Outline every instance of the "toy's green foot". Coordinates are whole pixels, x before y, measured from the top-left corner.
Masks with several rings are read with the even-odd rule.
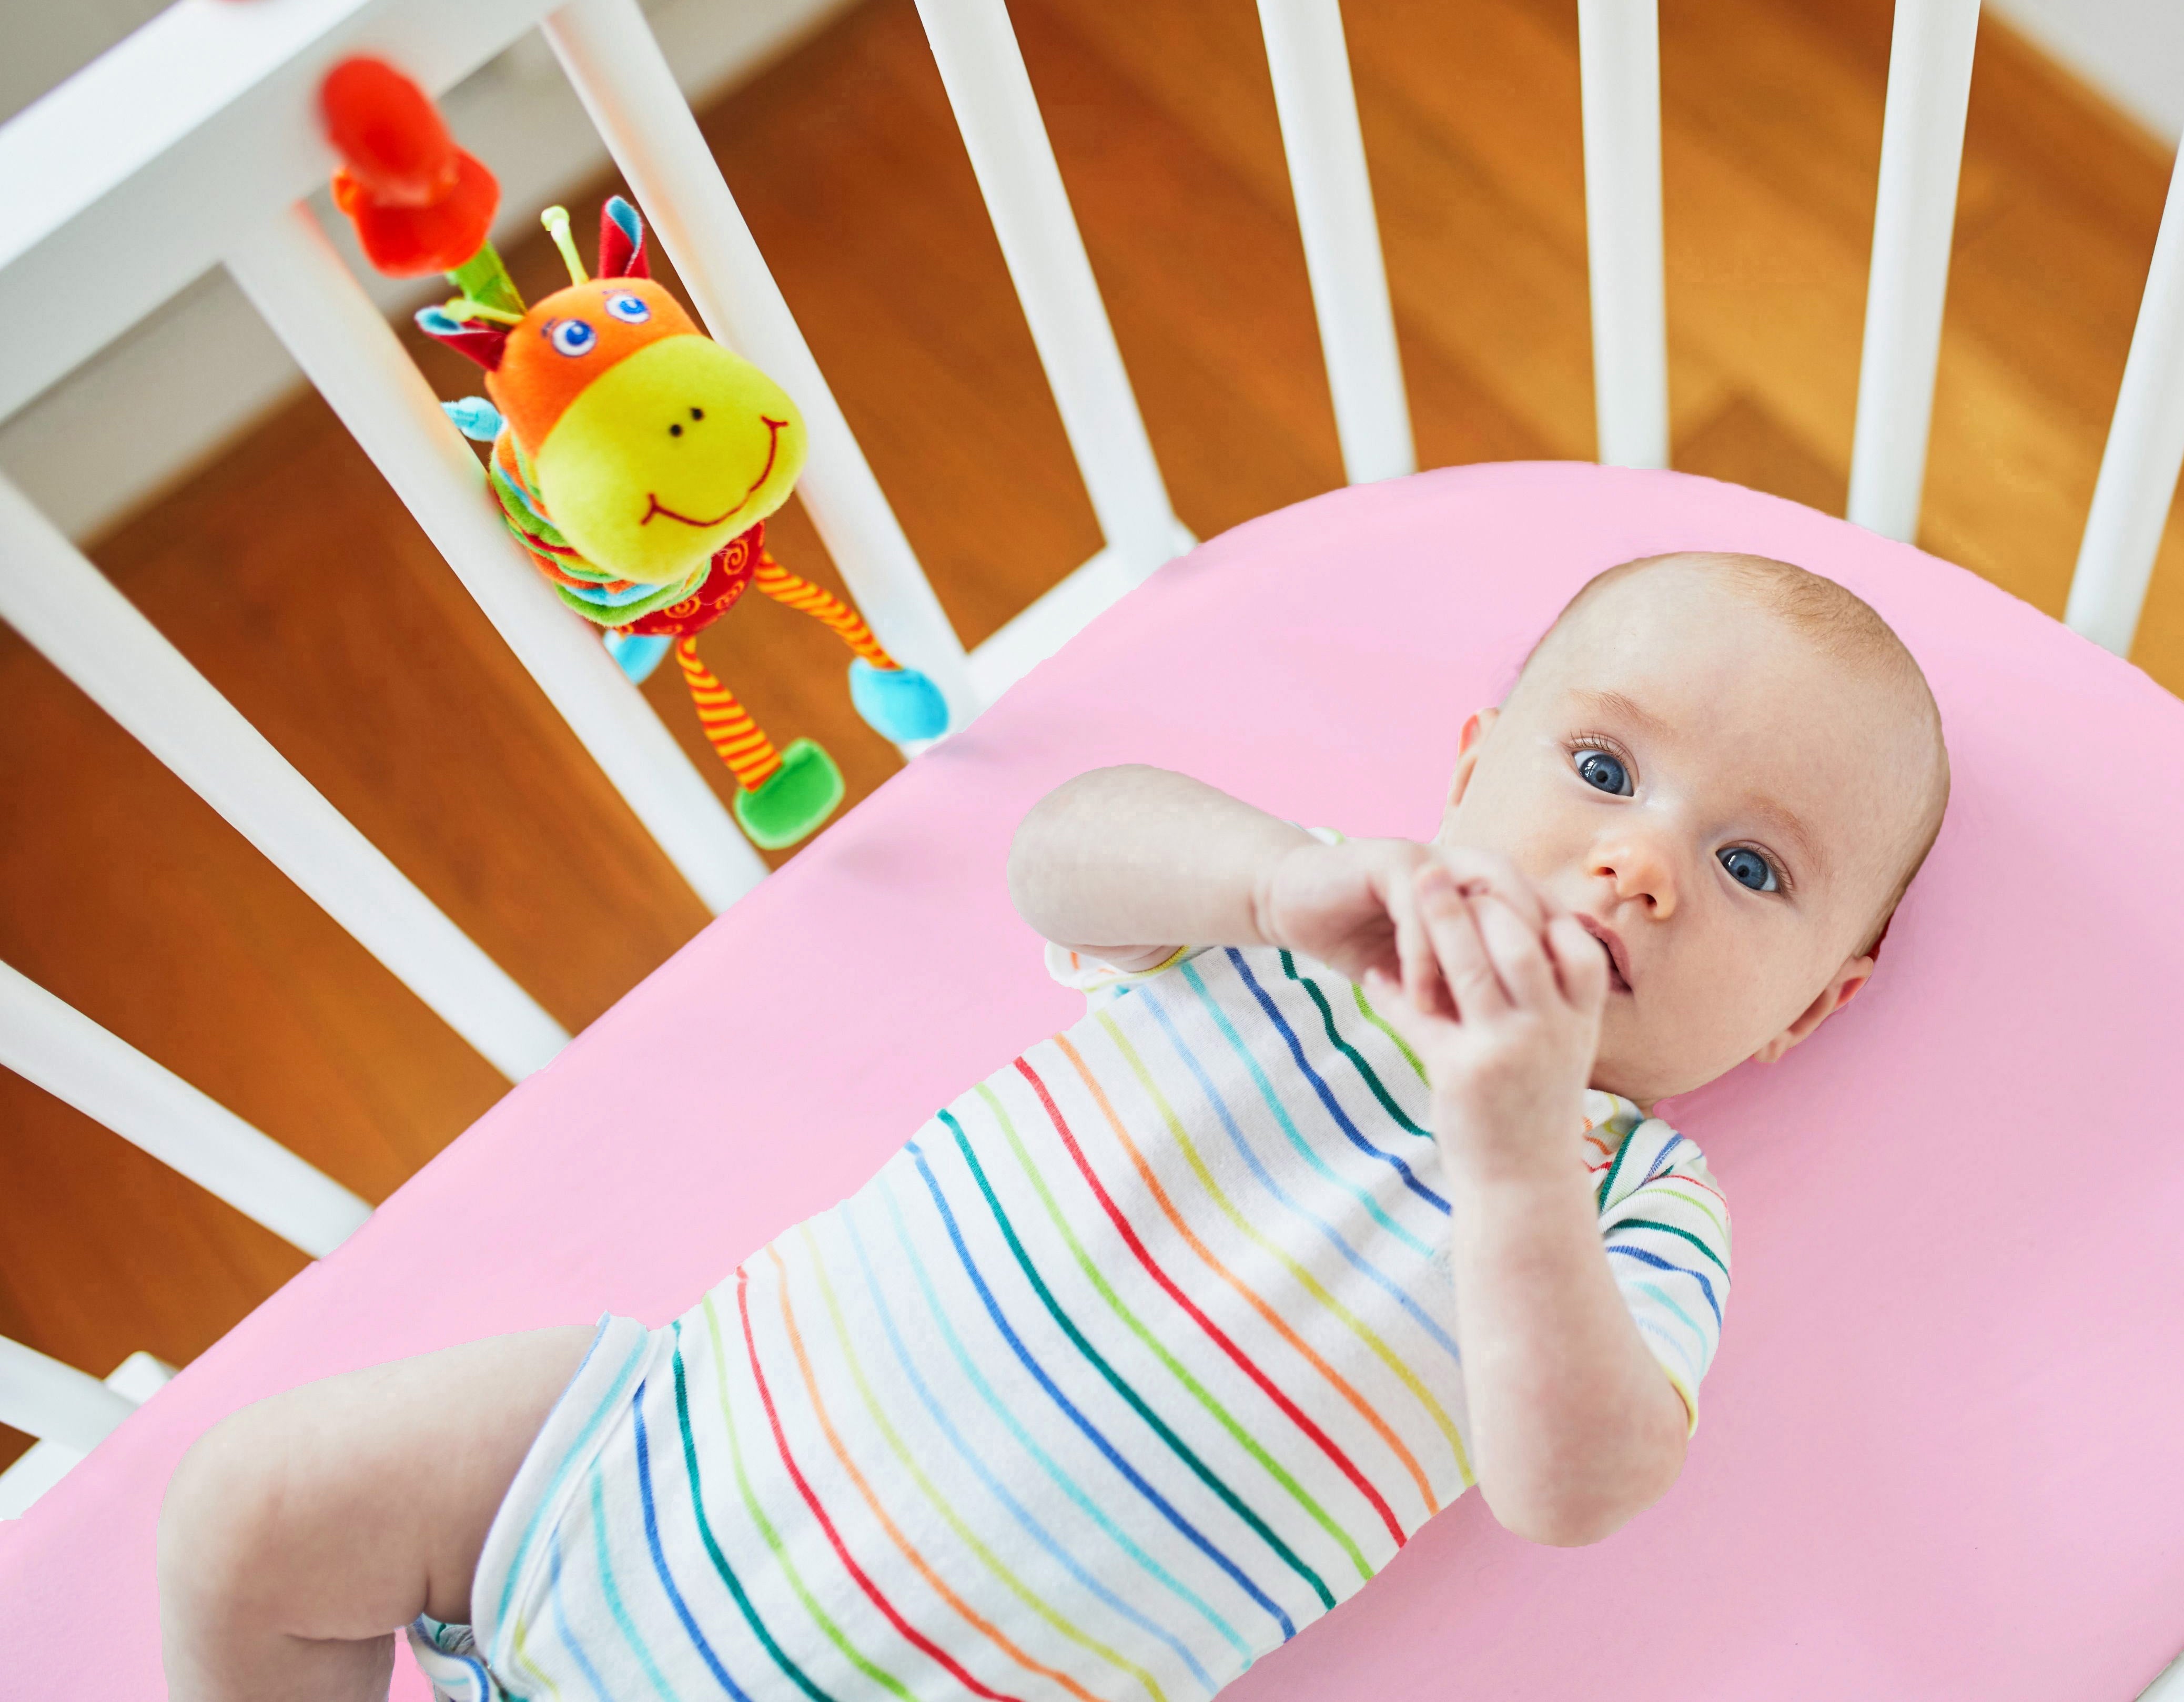
[[[807,738],[794,741],[781,752],[781,767],[756,789],[738,792],[733,802],[733,814],[750,840],[765,849],[780,849],[794,843],[812,832],[833,811],[845,794],[842,775],[831,756],[817,743]]]

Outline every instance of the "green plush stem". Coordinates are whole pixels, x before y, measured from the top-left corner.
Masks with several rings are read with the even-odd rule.
[[[488,241],[460,267],[444,275],[468,298],[485,306],[521,315],[526,307],[496,250]]]

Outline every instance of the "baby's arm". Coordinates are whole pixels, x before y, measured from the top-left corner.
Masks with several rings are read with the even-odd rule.
[[[1270,869],[1290,851],[1317,843],[1299,828],[1181,774],[1134,765],[1092,770],[1056,788],[1028,814],[1014,837],[1008,865],[1011,897],[1024,920],[1047,939],[1128,970],[1150,967],[1181,944],[1265,945],[1260,895]]]
[[[1359,839],[1329,846],[1291,824],[1180,774],[1134,765],[1090,771],[1064,784],[1033,808],[1018,828],[1008,860],[1011,893],[1023,920],[1047,939],[1127,971],[1152,967],[1182,945],[1279,946],[1303,952],[1357,980],[1372,968],[1398,977],[1421,999],[1439,971],[1416,914],[1410,877],[1423,863],[1437,860],[1462,876],[1490,884],[1536,924],[1542,919],[1529,890],[1488,858],[1400,839]]]
[[[1451,1195],[1453,1272],[1476,1472],[1481,1493],[1504,1527],[1535,1541],[1560,1545],[1587,1544],[1608,1535],[1673,1486],[1684,1461],[1689,1416],[1673,1384],[1646,1347],[1607,1266],[1592,1187],[1576,1145],[1583,1090],[1596,1053],[1607,971],[1600,947],[1568,915],[1550,912],[1542,929],[1485,891],[1429,867],[1415,877],[1417,904],[1444,975],[1425,1008],[1374,981],[1379,1007],[1424,1060],[1433,1087],[1432,1123]]]

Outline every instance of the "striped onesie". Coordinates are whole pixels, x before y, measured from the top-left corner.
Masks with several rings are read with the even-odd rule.
[[[1446,1246],[1450,1215],[1418,1063],[1346,978],[1273,948],[1183,951],[1155,971],[1127,976],[1054,953],[1055,968],[1089,995],[1088,1015],[939,1110],[858,1193],[754,1254],[696,1307],[660,1330],[610,1317],[523,1465],[488,1539],[473,1594],[476,1628],[418,1621],[411,1643],[443,1695],[460,1702],[518,1696],[586,1702],[960,1698],[1199,1702],[1361,1587],[1429,1517],[1474,1482]],[[1608,1262],[1644,1338],[1690,1408],[1719,1340],[1730,1250],[1725,1208],[1697,1149],[1627,1101],[1591,1091],[1587,1137]]]

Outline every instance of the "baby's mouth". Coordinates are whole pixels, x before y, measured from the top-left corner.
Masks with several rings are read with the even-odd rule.
[[[1600,944],[1607,960],[1610,991],[1628,995],[1632,990],[1625,967],[1624,947],[1615,932],[1587,915],[1579,912],[1575,918]]]

